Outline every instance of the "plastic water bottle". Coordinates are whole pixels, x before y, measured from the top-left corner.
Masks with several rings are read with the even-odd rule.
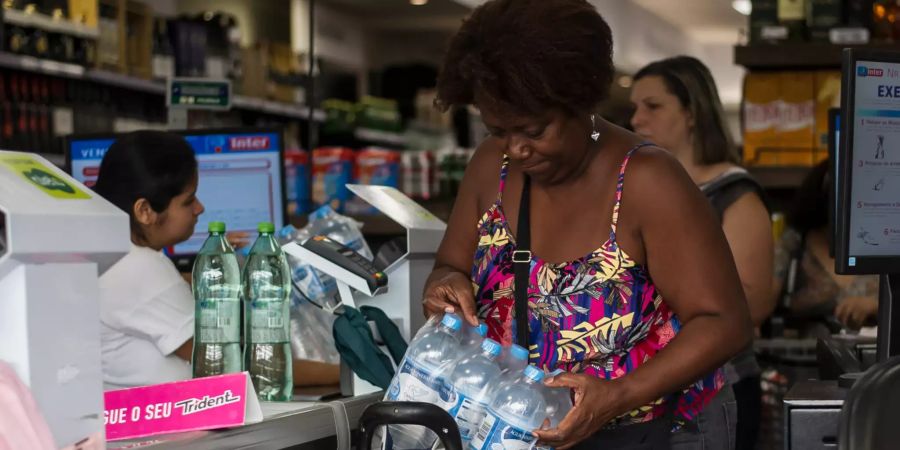
[[[531,432],[539,428],[546,417],[546,402],[540,388],[545,373],[534,366],[527,366],[517,382],[504,384],[494,395],[489,407],[484,421],[469,445],[470,450],[492,450],[496,449],[515,450],[531,449],[537,440]]]
[[[240,296],[241,282],[239,266],[233,249],[225,237],[226,225],[222,222],[210,222],[208,228],[210,234],[197,255],[192,271],[192,288],[195,301],[195,327],[192,360],[193,377],[198,378],[242,371],[241,344],[241,305]]]
[[[320,304],[325,303],[337,293],[337,286],[335,280],[331,277],[323,274],[316,270],[309,264],[290,255],[286,255],[291,272],[293,281],[307,298]],[[308,228],[297,229],[290,224],[278,231],[277,240],[281,246],[291,242],[302,244],[311,237]],[[295,307],[300,306],[295,303]]]
[[[244,269],[243,284],[245,301],[246,341],[244,356],[245,368],[249,373],[259,399],[269,401],[291,401],[293,392],[292,361],[289,325],[290,272],[285,256],[273,237],[274,225],[270,223],[260,223],[258,229],[260,234],[250,251]]]
[[[484,418],[489,400],[489,389],[495,386],[501,374],[500,369],[496,362],[502,350],[502,346],[492,339],[486,338],[481,343],[480,352],[460,360],[449,377],[449,381],[451,388],[451,394],[448,411],[457,421],[461,437],[464,442],[471,440]]]
[[[487,324],[482,323],[477,326],[472,326],[468,324],[463,325],[461,336],[461,355],[467,356],[472,353],[480,353],[481,345],[487,333]]]
[[[551,388],[543,385],[544,394],[546,402],[546,413],[549,424],[548,429],[558,428],[559,424],[571,410],[573,406],[571,396],[571,389],[567,388]],[[545,445],[537,445],[534,450],[553,450],[553,448]],[[550,376],[554,377],[566,371],[558,369],[550,373]]]
[[[528,363],[529,354],[528,350],[521,346],[514,344],[504,350],[504,353],[498,361],[502,374],[501,382],[508,382],[520,377]]]
[[[446,379],[460,350],[460,345],[457,335],[462,325],[462,320],[454,314],[445,314],[437,327],[412,341],[385,396],[386,401],[415,401],[443,405],[447,403],[450,395]],[[385,447],[396,449],[415,449],[430,448],[437,439],[436,435],[425,427],[406,425],[391,425],[388,431],[387,442],[393,444]]]
[[[352,249],[370,261],[374,260],[374,255],[368,246],[361,232],[354,222],[349,218],[336,213],[331,207],[326,205],[321,207],[309,215],[310,227],[310,231],[311,235],[324,235],[335,241],[344,245]]]
[[[553,388],[544,386],[545,392],[546,406],[547,416],[550,421],[550,428],[556,428],[559,424],[571,410],[573,406],[571,394],[571,389],[563,387],[561,388]],[[551,378],[566,372],[560,368],[550,373]]]
[[[417,341],[411,343],[395,377],[398,382],[391,386],[386,396],[387,400],[396,401],[416,401],[440,404],[439,397],[444,387],[444,379],[438,371],[444,371],[443,376],[448,375],[448,365],[454,361],[460,350],[460,344],[456,335],[462,325],[462,320],[454,314],[445,314],[438,327],[430,333],[426,333]]]

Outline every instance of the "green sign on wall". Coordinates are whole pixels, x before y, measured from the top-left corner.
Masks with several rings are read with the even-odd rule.
[[[231,105],[231,81],[196,78],[173,78],[168,81],[167,98],[167,105],[171,108],[198,109],[229,109]]]

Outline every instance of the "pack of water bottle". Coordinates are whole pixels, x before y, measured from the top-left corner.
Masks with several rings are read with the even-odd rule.
[[[374,257],[360,230],[360,224],[352,219],[337,213],[327,205],[318,209],[309,215],[309,223],[299,230],[289,224],[278,232],[279,243],[283,245],[292,242],[303,243],[312,236],[323,235],[350,248],[371,261]],[[326,303],[334,297],[337,292],[337,286],[333,278],[313,268],[308,264],[288,255],[288,261],[291,268],[293,281],[306,297],[318,303]],[[295,301],[294,307],[299,306]]]
[[[210,222],[209,227],[210,234],[196,257],[192,273],[192,286],[195,299],[195,329],[192,361],[193,377],[202,377],[248,371],[259,399],[273,401],[291,401],[293,386],[289,317],[290,274],[285,256],[274,239],[274,225],[270,223],[259,223],[259,236],[250,249],[242,271],[234,251],[225,236],[226,226],[221,222]],[[243,301],[243,321],[241,311]]]
[[[505,348],[498,342],[486,337],[487,328],[484,324],[474,327],[464,323],[457,315],[447,313],[437,321],[433,317],[412,341],[385,396],[385,400],[428,402],[442,407],[456,420],[464,445],[471,450],[534,448],[535,439],[531,432],[541,427],[548,418],[555,425],[572,408],[568,389],[552,389],[543,385],[544,371],[528,364],[528,350],[514,344]],[[393,425],[388,428],[384,448],[397,450],[430,449],[436,445],[437,437],[423,426]]]

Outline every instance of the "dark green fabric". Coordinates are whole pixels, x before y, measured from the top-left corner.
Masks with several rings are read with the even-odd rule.
[[[370,321],[375,322],[377,330],[388,349],[394,362],[399,365],[407,350],[408,346],[396,324],[381,310],[377,308],[369,306],[362,306],[359,311]]]
[[[395,361],[399,362],[405,352],[406,345],[396,326],[381,310],[371,307],[363,307],[361,312],[353,308],[345,306],[342,312],[336,319],[333,326],[333,334],[336,347],[342,358],[359,377],[374,385],[387,390],[395,372],[391,359],[379,349],[369,326],[368,320],[374,321],[381,335],[385,341]]]

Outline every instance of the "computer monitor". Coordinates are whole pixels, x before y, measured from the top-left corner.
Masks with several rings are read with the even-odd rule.
[[[206,210],[200,217],[193,234],[188,240],[164,250],[180,268],[189,268],[208,234],[207,228],[210,221],[225,221],[229,231],[246,231],[255,234],[258,222],[272,222],[278,227],[285,226],[285,205],[282,133],[275,129],[238,128],[234,129],[213,129],[178,131],[194,149],[198,163],[199,179],[197,195]],[[103,156],[119,134],[71,136],[67,138],[67,167],[72,176],[91,188],[96,181]]]
[[[875,274],[900,272],[900,198],[896,195],[900,190],[900,52],[868,51],[845,49],[843,64],[840,143],[837,153],[839,194],[837,208],[836,272],[844,274]]]
[[[837,239],[836,232],[835,217],[839,195],[838,180],[837,176],[839,164],[839,159],[838,150],[840,146],[840,108],[830,108],[828,114],[828,152],[829,170],[828,179],[830,183],[830,188],[828,192],[828,230],[829,256],[835,258],[835,243]]]

